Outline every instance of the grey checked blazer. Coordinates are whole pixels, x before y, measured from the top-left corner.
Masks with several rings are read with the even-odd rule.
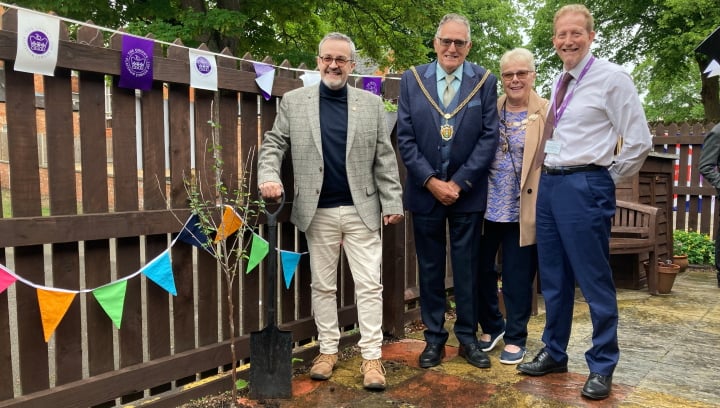
[[[348,119],[346,169],[353,202],[362,220],[369,229],[374,231],[380,228],[382,215],[403,214],[402,193],[396,156],[391,144],[386,123],[384,106],[380,98],[366,91],[348,86]],[[280,176],[281,161],[289,147],[292,154],[292,163],[294,178],[293,206],[291,220],[301,232],[307,229],[316,211],[323,182],[323,164],[319,106],[319,84],[313,86],[300,88],[287,92],[283,97],[272,129],[266,132],[258,154],[258,184],[271,181],[282,183]]]

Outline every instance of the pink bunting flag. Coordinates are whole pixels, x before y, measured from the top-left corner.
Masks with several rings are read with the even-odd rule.
[[[4,266],[0,264],[0,293],[4,292],[5,290],[17,280],[13,274]]]
[[[45,340],[47,343],[57,327],[67,311],[76,294],[72,292],[68,292],[52,291],[38,288],[36,289]]]

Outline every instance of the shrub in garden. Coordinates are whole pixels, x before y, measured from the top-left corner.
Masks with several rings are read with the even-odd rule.
[[[673,230],[673,252],[675,255],[688,254],[688,262],[691,264],[706,265],[714,265],[715,260],[714,253],[714,242],[709,235],[693,231]]]

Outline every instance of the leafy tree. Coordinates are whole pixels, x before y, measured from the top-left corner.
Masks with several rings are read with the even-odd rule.
[[[720,95],[717,77],[709,78],[702,73],[709,62],[708,58],[693,51],[701,41],[712,32],[720,20],[720,11],[715,0],[697,0],[690,2],[682,0],[637,0],[630,2],[607,0],[579,1],[586,4],[594,16],[597,34],[593,51],[596,55],[634,68],[633,74],[641,94],[645,96],[645,108],[650,120],[704,119],[715,122],[720,120]],[[535,24],[529,32],[532,48],[541,64],[540,82],[546,86],[562,66],[551,45],[552,22],[555,11],[571,1],[563,0],[547,0],[535,13]]]

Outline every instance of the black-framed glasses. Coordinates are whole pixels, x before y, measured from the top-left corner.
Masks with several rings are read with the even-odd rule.
[[[501,74],[502,78],[507,81],[511,81],[515,77],[516,77],[521,80],[527,79],[530,73],[534,72],[535,71],[522,70],[521,71],[511,72],[506,72]]]
[[[320,59],[323,63],[327,65],[331,65],[334,61],[337,67],[341,67],[345,66],[348,62],[353,62],[353,60],[347,58],[342,56],[338,57],[334,57],[325,55],[327,56],[319,56]]]
[[[456,48],[460,49],[466,47],[469,42],[470,41],[456,39],[452,39],[436,37],[441,44],[446,47],[448,47],[453,44],[454,44]]]

